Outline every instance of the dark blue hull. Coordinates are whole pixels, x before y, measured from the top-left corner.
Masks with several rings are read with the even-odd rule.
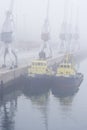
[[[46,87],[55,88],[53,87],[58,88],[56,87],[63,89],[61,88],[79,87],[81,83],[83,80],[83,75],[79,73],[79,74],[76,75],[71,77],[56,76],[50,76],[44,75],[40,76],[42,75],[37,75],[34,77],[29,76],[26,78],[26,82],[29,86],[36,87],[43,87],[41,86]]]
[[[39,88],[44,87],[45,88],[46,87],[50,88],[52,85],[53,81],[53,77],[52,76],[42,75],[43,76],[38,76],[32,77],[30,76],[26,77],[26,82],[25,80],[26,84],[27,85],[33,87]]]
[[[54,81],[54,86],[59,87],[64,87],[66,88],[70,87],[68,88],[72,87],[76,87],[80,86],[80,85],[83,80],[83,75],[81,74],[77,74],[76,76],[66,77],[62,76],[58,77],[54,77],[53,83]]]

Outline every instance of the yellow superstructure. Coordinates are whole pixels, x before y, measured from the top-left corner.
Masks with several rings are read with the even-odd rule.
[[[52,73],[51,69],[48,68],[47,61],[46,60],[42,60],[38,59],[40,60],[34,60],[28,70],[29,75],[30,74],[34,74],[47,75],[51,75]]]
[[[61,76],[59,75],[64,76],[75,75],[76,73],[76,71],[73,63],[72,62],[71,57],[68,55],[66,55],[64,59],[59,65],[57,69],[57,76]]]

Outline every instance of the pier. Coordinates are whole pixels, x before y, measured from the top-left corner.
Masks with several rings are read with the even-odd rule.
[[[27,73],[27,69],[28,69],[27,65],[25,66],[16,68],[11,70],[5,69],[0,69],[0,81],[3,82],[3,87],[5,88],[12,85],[13,84],[17,82],[17,81],[22,79],[24,75],[25,76]]]

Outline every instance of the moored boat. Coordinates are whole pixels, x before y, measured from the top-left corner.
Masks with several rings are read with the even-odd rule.
[[[57,69],[56,76],[55,75],[53,82],[54,80],[54,86],[59,87],[62,89],[70,88],[75,87],[79,87],[81,83],[83,80],[83,74],[82,74],[76,71],[78,70],[75,69],[75,65],[73,61],[73,56],[68,54],[64,57],[63,61],[59,64],[59,65]]]
[[[32,61],[31,66],[29,66],[28,73],[27,82],[32,86],[39,86],[37,87],[41,86],[39,87],[43,86],[47,86],[47,87],[52,85],[54,73],[51,67],[48,67],[47,60],[45,59],[39,59]]]

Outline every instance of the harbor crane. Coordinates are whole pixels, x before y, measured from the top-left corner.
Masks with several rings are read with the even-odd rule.
[[[12,46],[13,38],[13,32],[14,34],[13,25],[14,25],[13,18],[13,13],[12,15],[13,11],[14,0],[11,0],[10,7],[8,10],[7,12],[6,10],[6,15],[4,23],[2,27],[1,38],[2,43],[4,43],[4,65],[3,63],[2,67],[6,67],[7,66],[6,61],[6,59],[7,55],[15,57],[14,58],[14,62],[12,59],[11,63],[12,61],[11,65],[11,68],[14,68],[18,66],[18,62],[17,59],[18,61],[17,55],[14,49],[12,49],[11,44]],[[10,57],[9,58],[10,60]]]
[[[44,22],[43,29],[41,34],[41,38],[43,41],[44,42],[41,48],[41,51],[39,53],[39,58],[44,59],[53,57],[52,56],[52,52],[51,48],[49,44],[50,36],[50,32],[49,19],[49,0],[48,0],[47,7],[46,17]],[[49,55],[47,58],[46,54],[45,49],[48,49]]]

